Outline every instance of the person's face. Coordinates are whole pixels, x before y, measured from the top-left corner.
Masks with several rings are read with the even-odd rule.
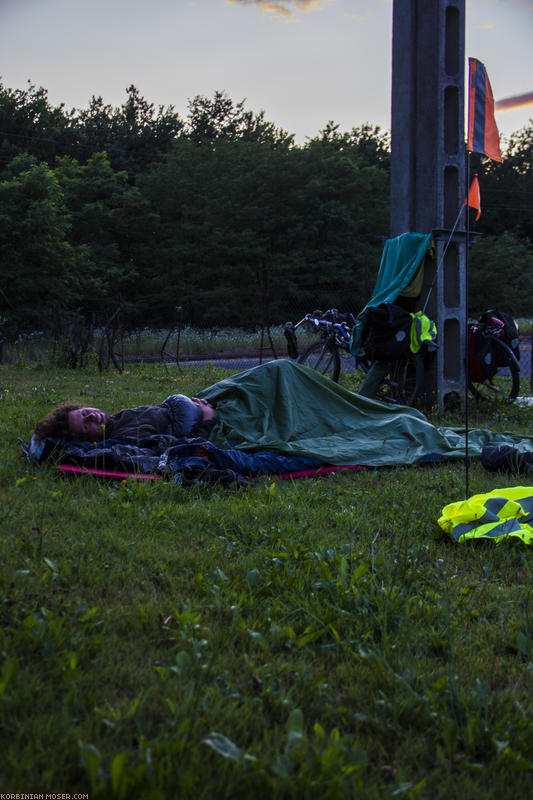
[[[73,439],[80,441],[99,441],[103,439],[105,427],[111,416],[106,412],[92,407],[84,407],[69,412],[68,417],[69,430]]]
[[[212,420],[216,415],[216,411],[209,401],[195,397],[192,397],[191,400],[202,412],[202,418],[204,422]]]

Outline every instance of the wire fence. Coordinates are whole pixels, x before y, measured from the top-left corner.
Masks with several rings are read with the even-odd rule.
[[[19,336],[16,342],[0,342],[0,363],[13,364],[51,363],[59,367],[81,367],[96,364],[102,369],[115,367],[121,371],[127,363],[160,362],[181,367],[211,363],[237,371],[275,359],[289,357],[284,327],[285,320],[271,324],[265,321],[252,330],[225,327],[208,329],[194,326],[190,321],[184,321],[180,315],[172,329],[145,328],[130,332],[122,330],[118,324],[111,335],[107,329],[95,328],[87,337],[57,337],[53,339],[38,331]],[[519,320],[521,328],[520,351],[521,393],[528,392],[533,395],[532,357],[533,327],[531,320]],[[295,324],[307,314],[319,308],[324,311],[330,306],[321,299],[313,307],[294,304],[289,320]],[[298,329],[298,345],[300,354],[319,336],[303,326]],[[353,366],[349,357],[343,359],[343,368],[350,370]],[[354,310],[341,308],[341,313]]]

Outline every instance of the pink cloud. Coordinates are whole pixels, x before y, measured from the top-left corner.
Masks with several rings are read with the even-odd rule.
[[[226,1],[234,4],[253,5],[257,6],[260,10],[280,15],[280,16],[291,17],[294,11],[303,11],[308,10],[313,7],[317,7],[324,4],[325,0],[228,0]]]
[[[514,96],[500,100],[495,103],[495,107],[498,111],[521,107],[533,104],[533,92],[529,92],[521,95]]]

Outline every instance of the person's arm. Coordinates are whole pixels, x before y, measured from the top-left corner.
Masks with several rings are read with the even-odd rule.
[[[202,413],[186,395],[175,394],[170,396],[165,399],[162,405],[168,412],[170,417],[173,430],[173,434],[177,437],[187,437],[199,435],[196,432],[202,423]]]

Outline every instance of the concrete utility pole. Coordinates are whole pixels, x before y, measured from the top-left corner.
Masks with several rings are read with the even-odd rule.
[[[436,255],[434,266],[426,270],[422,303],[433,285],[426,313],[437,322],[439,347],[433,368],[427,379],[427,395],[442,408],[448,395],[453,392],[464,394],[464,372],[466,293],[466,234],[464,228],[464,210],[452,236],[459,212],[463,208],[465,193],[464,115],[464,52],[465,0],[394,0],[393,19],[391,145],[391,237],[407,232],[433,233]]]

